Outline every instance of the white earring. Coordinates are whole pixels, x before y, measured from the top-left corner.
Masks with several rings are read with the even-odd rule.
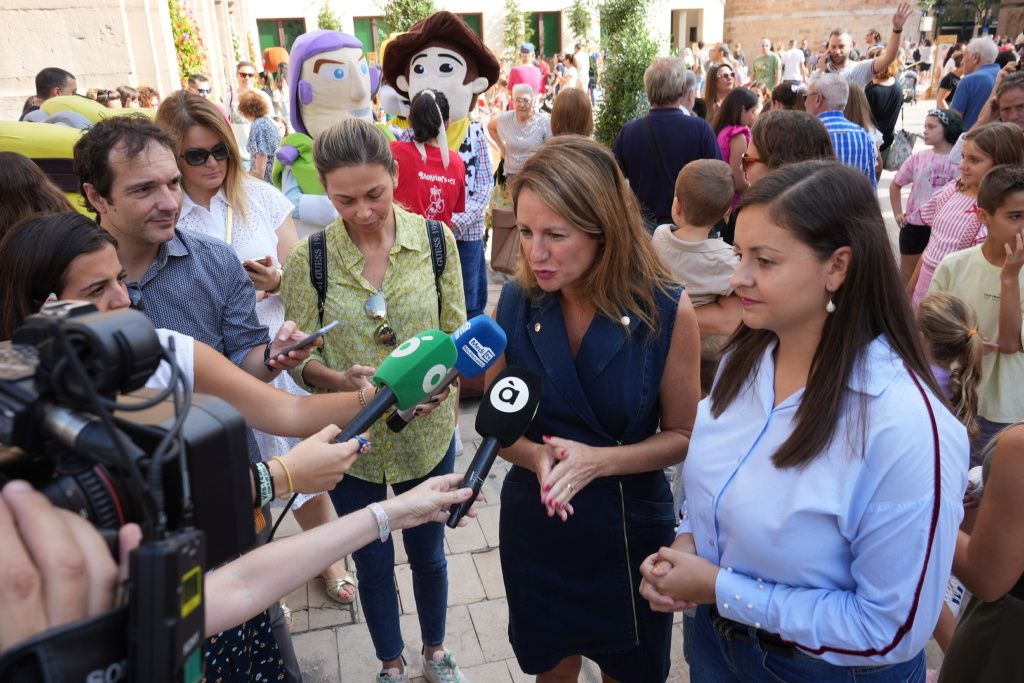
[[[830,314],[835,312],[836,306],[833,300],[832,294],[833,294],[831,290],[827,290],[829,295],[829,298],[825,308],[826,312]]]

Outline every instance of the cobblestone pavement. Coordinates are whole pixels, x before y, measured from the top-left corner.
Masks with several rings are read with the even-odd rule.
[[[499,488],[509,465],[498,458],[483,489],[489,501],[480,505],[479,515],[464,528],[446,531],[449,577],[449,589],[446,645],[455,655],[466,677],[475,683],[500,683],[533,680],[519,669],[507,637],[507,606],[498,555]],[[380,670],[358,600],[351,606],[338,605],[327,597],[319,578],[287,596],[286,601],[294,616],[292,637],[306,683],[334,682],[371,683]],[[396,531],[396,578],[402,611],[401,626],[406,646],[405,656],[413,681],[425,681],[421,674],[419,630],[408,562]],[[463,402],[459,423],[465,450],[456,460],[455,471],[465,471],[481,440],[473,428],[478,400],[467,400]],[[682,633],[678,616],[673,629],[672,666],[669,682],[689,681],[688,669],[682,657]],[[886,170],[879,183],[878,196],[895,247],[897,233],[888,198],[888,187],[894,173]],[[932,102],[906,106],[904,128],[921,134],[924,118]],[[601,678],[594,664],[587,662],[580,681],[597,683]],[[289,514],[279,532],[283,537],[300,531]],[[937,667],[942,657],[933,641],[928,649],[930,667]],[[495,304],[501,285],[491,281],[489,303]]]

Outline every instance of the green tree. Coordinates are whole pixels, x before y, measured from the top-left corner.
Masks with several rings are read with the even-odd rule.
[[[577,43],[586,44],[588,40],[592,23],[589,4],[586,0],[574,0],[569,10],[569,24]]]
[[[329,4],[325,1],[321,7],[317,17],[317,25],[319,29],[336,31],[340,31],[342,27],[340,18],[334,13]]]
[[[436,7],[433,0],[389,0],[380,6],[383,12],[383,22],[391,32],[407,32],[413,25],[437,12]]]
[[[512,60],[522,44],[532,39],[534,33],[533,29],[527,26],[527,14],[521,10],[517,0],[505,0],[505,20],[503,38],[504,53],[503,58],[507,60]]]
[[[610,146],[625,123],[646,114],[649,107],[643,85],[643,73],[657,54],[657,45],[649,35],[645,22],[647,10],[650,0],[606,0],[600,6],[600,19],[605,37],[604,46],[606,50],[605,70],[601,81],[604,97],[595,125],[595,139]]]

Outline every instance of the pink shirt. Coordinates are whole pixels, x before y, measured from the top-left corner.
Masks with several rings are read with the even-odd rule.
[[[979,220],[976,212],[977,206],[976,199],[958,191],[956,183],[949,183],[920,208],[920,214],[923,224],[932,226],[928,244],[922,255],[920,272],[912,298],[912,304],[915,308],[927,293],[935,270],[941,260],[949,254],[983,242],[987,234],[987,229]]]
[[[750,130],[747,126],[739,125],[729,125],[724,128],[717,134],[717,139],[722,155],[723,161],[730,164],[730,146],[732,138],[738,135],[742,135],[745,140],[745,146],[748,148],[751,140],[751,134]],[[732,206],[735,209],[741,198],[742,195],[738,190],[734,195]]]
[[[907,222],[916,225],[923,225],[920,210],[936,192],[958,177],[957,165],[949,161],[949,154],[938,154],[929,148],[914,154],[906,160],[897,173],[893,181],[901,187],[911,184],[911,191],[904,210]]]
[[[532,65],[523,65],[522,64],[511,68],[509,73],[508,82],[508,90],[510,94],[514,85],[521,83],[529,84],[533,89],[535,94],[542,93],[543,76],[540,68]]]

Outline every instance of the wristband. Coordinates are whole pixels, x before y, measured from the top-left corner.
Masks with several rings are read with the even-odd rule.
[[[276,373],[277,369],[270,365],[270,358],[271,346],[272,342],[267,342],[264,353],[264,357],[263,362],[267,370]]]
[[[902,33],[903,29],[901,28],[899,29],[893,28],[892,31],[893,34],[898,34]]]
[[[281,456],[276,456],[271,460],[279,462],[286,475],[288,486],[287,493],[280,494],[282,498],[290,496],[294,493],[294,489],[292,477],[286,464]]]
[[[377,522],[380,542],[382,543],[386,542],[390,534],[390,522],[387,514],[383,508],[377,503],[370,503],[367,507],[374,516]]]
[[[258,476],[259,500],[259,507],[263,507],[273,500],[274,492],[273,482],[268,467],[264,462],[253,464]]]

